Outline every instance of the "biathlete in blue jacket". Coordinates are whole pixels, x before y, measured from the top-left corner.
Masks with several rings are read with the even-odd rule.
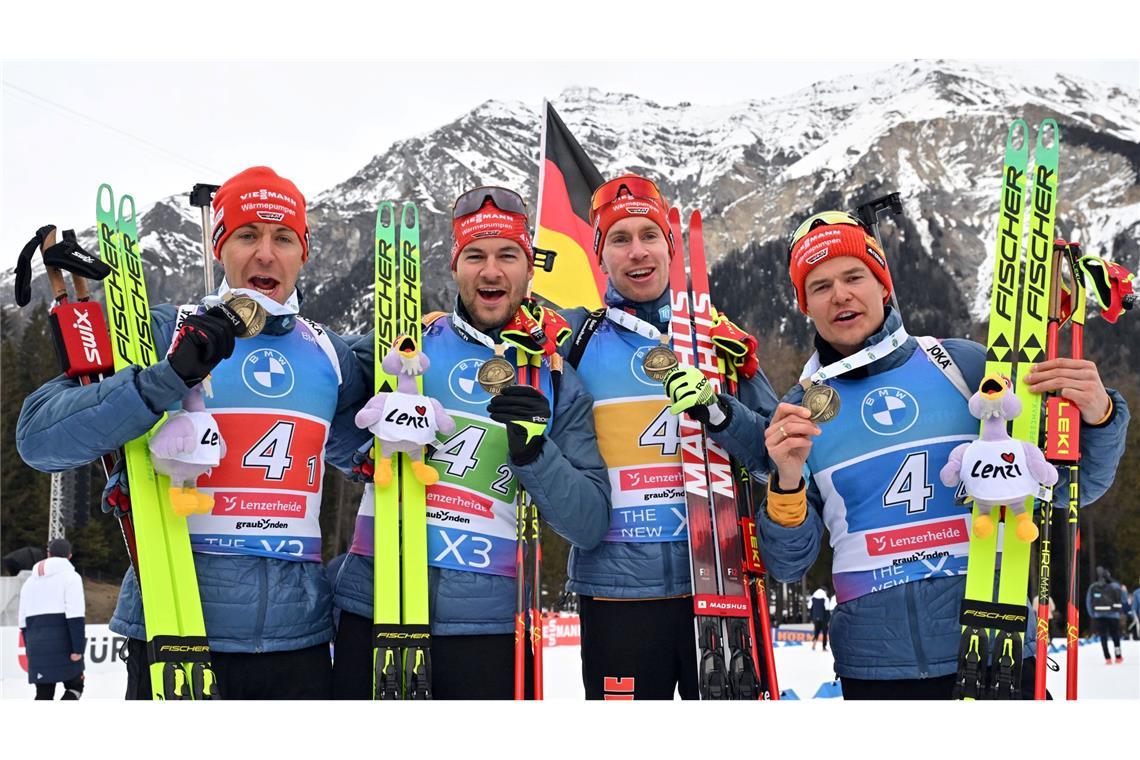
[[[514,492],[521,485],[537,505],[545,524],[576,546],[590,549],[602,539],[608,524],[609,487],[594,430],[593,401],[572,368],[552,371],[551,356],[543,357],[538,388],[515,385],[493,397],[475,380],[478,371],[502,341],[502,331],[519,320],[535,263],[522,197],[502,187],[480,187],[462,194],[454,204],[452,272],[459,291],[455,310],[432,320],[423,333],[423,351],[432,364],[423,375],[423,394],[439,402],[456,423],[455,433],[437,441],[425,461],[438,471],[439,481],[427,486],[427,505],[432,698],[439,699],[510,699],[513,695],[514,618],[516,593]],[[369,699],[372,691],[374,490],[369,482],[363,496],[352,545],[335,581],[335,605],[339,611],[334,663],[334,691],[336,698]],[[371,333],[353,346],[371,383],[373,369],[374,339]],[[528,698],[533,687],[531,654],[528,650],[526,685]],[[515,363],[517,347],[505,349],[505,359]],[[360,431],[362,445],[371,439],[368,431]]]
[[[800,308],[814,322],[816,351],[804,370],[804,385],[797,385],[785,397],[767,425],[757,419],[757,446],[732,450],[751,468],[763,469],[766,449],[770,474],[767,512],[758,518],[763,555],[770,571],[778,581],[798,581],[816,560],[825,526],[834,552],[832,571],[837,600],[829,632],[845,699],[951,698],[960,636],[959,605],[964,595],[970,515],[937,476],[953,447],[978,437],[978,421],[968,412],[967,401],[984,374],[985,347],[965,339],[936,340],[907,336],[899,314],[886,305],[893,286],[884,253],[871,233],[856,218],[841,212],[827,212],[810,217],[797,231],[790,246],[789,268]],[[1060,391],[1082,410],[1080,504],[1090,504],[1109,488],[1123,449],[1129,413],[1123,397],[1104,388],[1094,362],[1058,359],[1038,364],[1026,377],[1033,392]],[[837,391],[840,407],[832,420],[814,425],[802,403],[806,384],[820,382]],[[1033,694],[1034,622],[1031,609],[1026,639],[1023,694]]]
[[[298,316],[301,298],[296,282],[310,251],[304,198],[294,184],[266,167],[252,167],[225,181],[213,199],[213,239],[226,276],[218,292],[193,307],[156,306],[151,311],[155,349],[165,358],[150,367],[130,367],[97,384],[82,386],[64,375],[52,380],[25,399],[17,427],[17,447],[25,462],[49,473],[79,467],[147,433],[165,412],[178,410],[184,397],[210,375],[214,396],[203,399],[227,447],[220,465],[197,479],[199,490],[214,496],[212,512],[187,517],[205,624],[220,696],[224,699],[327,698],[331,692],[332,593],[322,566],[320,515],[324,459],[348,467],[358,434],[352,417],[371,393],[349,345],[326,329]],[[110,628],[127,638],[127,698],[150,699],[151,693],[140,588],[132,568],[127,571]],[[217,304],[233,288],[257,300],[270,315],[260,336],[235,341],[235,327]],[[111,479],[105,497],[130,491],[122,470]],[[348,441],[339,458],[333,453],[339,441]]]
[[[600,545],[572,547],[568,562],[568,590],[580,594],[582,674],[587,699],[648,699],[699,698],[687,516],[677,414],[687,409],[718,442],[737,431],[738,410],[750,411],[746,419],[766,418],[778,401],[764,375],[758,371],[739,386],[743,403],[725,395],[704,405],[678,400],[691,388],[677,382],[672,406],[661,382],[647,376],[641,362],[662,334],[668,335],[670,318],[669,263],[675,249],[667,224],[667,205],[655,183],[644,177],[627,175],[606,182],[593,195],[590,214],[595,233],[595,252],[608,279],[604,313],[577,309],[566,313],[575,335],[561,347],[593,398],[593,415],[611,489],[610,522]],[[705,381],[698,371],[692,383]]]

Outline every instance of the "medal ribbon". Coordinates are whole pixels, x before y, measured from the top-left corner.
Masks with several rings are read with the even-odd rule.
[[[279,303],[258,291],[254,289],[244,288],[231,289],[224,279],[215,295],[207,296],[202,300],[207,308],[223,303],[226,296],[230,294],[246,296],[253,300],[269,314],[273,316],[291,316],[299,313],[299,302],[295,288],[284,304]]]
[[[662,340],[662,332],[649,323],[622,310],[615,307],[608,307],[606,311],[607,318],[643,337],[653,340]]]
[[[452,323],[458,330],[471,339],[493,350],[495,349],[495,342],[489,337],[469,324],[456,312],[452,312],[450,316]]]
[[[879,342],[837,362],[821,368],[818,352],[813,353],[804,367],[800,377],[800,383],[806,388],[805,380],[809,380],[811,384],[819,384],[826,380],[838,377],[845,373],[867,365],[890,354],[904,344],[909,337],[903,325]]]

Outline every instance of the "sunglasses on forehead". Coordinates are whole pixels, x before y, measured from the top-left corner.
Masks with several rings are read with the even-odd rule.
[[[489,199],[497,209],[506,212],[527,215],[526,204],[518,193],[502,187],[494,186],[484,186],[466,192],[459,196],[455,202],[453,209],[453,220],[478,212]]]
[[[811,216],[798,227],[793,234],[789,243],[788,249],[789,261],[792,251],[797,243],[817,227],[841,224],[853,225],[862,228],[867,235],[874,236],[869,227],[857,217],[847,212],[839,211],[824,211]]]
[[[611,203],[623,194],[634,197],[650,199],[658,202],[663,206],[667,206],[660,191],[654,182],[646,178],[635,175],[626,175],[606,182],[597,188],[592,195],[589,221],[592,225],[600,209]]]

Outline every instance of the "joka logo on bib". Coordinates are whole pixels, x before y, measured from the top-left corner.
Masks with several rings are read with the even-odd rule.
[[[259,349],[247,356],[242,366],[242,378],[247,388],[257,395],[267,398],[280,398],[290,393],[294,387],[295,377],[291,364],[284,355],[274,349]]]
[[[491,397],[477,382],[477,373],[483,363],[483,359],[465,359],[456,364],[449,375],[448,383],[451,391],[462,402],[475,405],[485,406],[489,401]]]
[[[901,434],[914,425],[918,418],[919,408],[917,401],[908,391],[895,387],[884,387],[872,391],[864,397],[861,407],[862,419],[866,428],[879,435],[889,436]]]

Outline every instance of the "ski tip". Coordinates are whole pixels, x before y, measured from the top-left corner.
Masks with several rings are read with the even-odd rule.
[[[1037,149],[1042,150],[1057,151],[1060,138],[1060,133],[1058,124],[1056,120],[1052,118],[1046,118],[1039,123],[1037,134]]]
[[[699,228],[702,224],[702,218],[701,213],[698,209],[694,209],[691,214],[689,222],[690,230],[695,226]]]
[[[1028,152],[1030,141],[1030,135],[1028,123],[1023,119],[1019,118],[1012,121],[1009,127],[1007,138],[1007,150],[1018,152]]]
[[[667,218],[670,224],[675,224],[679,225],[681,218],[679,207],[670,207],[667,213]]]
[[[129,224],[134,223],[136,215],[135,199],[131,195],[126,194],[119,199],[117,218],[119,224]],[[124,212],[129,209],[129,215]]]
[[[401,214],[401,225],[403,229],[408,230],[418,228],[418,209],[415,203],[411,202],[403,203]]]
[[[391,201],[384,201],[379,204],[377,212],[377,228],[388,228],[394,226],[395,214],[395,203]]]
[[[115,210],[114,201],[114,194],[111,186],[107,183],[103,183],[99,185],[97,193],[97,208],[98,212],[108,214],[113,214]]]

